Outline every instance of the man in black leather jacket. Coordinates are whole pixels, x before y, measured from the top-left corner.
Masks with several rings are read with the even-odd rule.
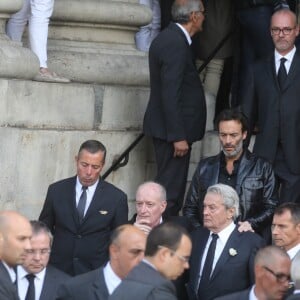
[[[187,196],[183,209],[183,215],[189,218],[195,227],[202,226],[202,210],[203,200],[208,187],[217,183],[221,183],[229,185],[235,189],[239,195],[240,201],[239,231],[254,231],[262,235],[268,240],[270,239],[270,226],[274,210],[278,204],[277,187],[273,170],[271,164],[243,147],[243,143],[247,136],[247,121],[244,115],[236,109],[225,110],[218,115],[217,123],[222,151],[218,155],[206,158],[201,160],[194,174]]]

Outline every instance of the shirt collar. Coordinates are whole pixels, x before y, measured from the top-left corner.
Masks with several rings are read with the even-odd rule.
[[[254,291],[255,287],[255,285],[253,285],[249,294],[249,300],[258,300],[256,296]]]
[[[107,288],[109,292],[109,294],[113,294],[112,293],[115,289],[121,282],[121,278],[119,278],[112,268],[110,262],[108,262],[104,268],[103,272]]]
[[[294,45],[294,47],[290,52],[283,56],[275,49],[275,61],[279,63],[280,63],[280,59],[283,57],[287,59],[287,61],[291,62],[293,58],[296,51],[296,47]]]
[[[298,252],[299,250],[300,252],[300,243],[298,244],[292,248],[287,251],[287,253],[289,256],[291,260],[295,257]]]
[[[221,231],[218,234],[217,232],[219,240],[223,243],[221,244],[226,244],[227,241],[229,237],[234,230],[236,226],[235,225],[233,221],[230,224]],[[213,233],[212,231],[211,234]]]
[[[191,45],[192,41],[190,36],[186,29],[180,24],[179,23],[175,23],[183,32],[187,40],[189,45]]]
[[[88,185],[87,192],[89,192],[94,193],[98,184],[99,180],[99,178],[93,185],[89,186]],[[79,180],[78,175],[76,178],[76,190],[78,190],[81,194],[82,188],[83,187]]]
[[[26,271],[22,266],[18,266],[17,276],[19,280],[25,278],[27,274],[28,274],[30,273]],[[35,277],[39,279],[40,280],[42,280],[44,278],[46,270],[46,268],[43,269],[43,270],[38,273],[34,273]]]

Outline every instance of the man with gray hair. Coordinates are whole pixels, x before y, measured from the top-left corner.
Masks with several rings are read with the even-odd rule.
[[[237,193],[232,187],[222,184],[217,184],[208,188],[203,204],[203,223],[204,227],[196,230],[192,237],[193,247],[190,262],[190,268],[189,281],[187,285],[187,291],[190,300],[210,300],[220,296],[245,289],[251,286],[254,282],[254,258],[258,249],[264,246],[265,242],[261,237],[254,233],[249,231],[245,232],[239,232],[237,227],[234,222],[239,214],[239,199]]]
[[[151,137],[153,141],[157,167],[155,181],[163,185],[167,192],[167,207],[164,215],[176,216],[180,210],[183,202],[192,143],[202,138],[205,132],[206,116],[206,107],[203,89],[193,58],[190,47],[192,35],[201,30],[204,19],[204,8],[201,0],[176,0],[172,7],[172,16],[175,23],[172,23],[155,38],[150,46],[149,55],[150,83],[150,99],[145,113],[143,129],[145,135]]]

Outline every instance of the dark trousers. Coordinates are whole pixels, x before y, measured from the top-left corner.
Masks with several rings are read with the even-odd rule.
[[[300,174],[295,174],[290,171],[286,163],[283,151],[281,146],[279,146],[277,152],[274,164],[274,171],[277,179],[280,185],[279,195],[281,203],[286,202],[295,202],[300,204]]]
[[[264,6],[253,7],[246,9],[238,10],[237,16],[240,26],[241,41],[240,50],[240,55],[238,71],[238,75],[234,78],[237,82],[235,84],[237,90],[234,94],[232,101],[232,106],[234,107],[239,105],[244,93],[245,88],[247,87],[249,83],[247,79],[251,67],[255,61],[268,55],[273,51],[274,47],[270,32],[270,22],[273,11],[273,7],[268,5]]]
[[[173,144],[157,138],[153,138],[153,142],[156,160],[157,168],[157,174],[155,180],[157,182],[164,186],[167,192],[167,207],[164,216],[177,216],[182,207],[183,203],[188,172],[191,149],[191,146],[189,152],[185,156],[181,157],[173,157],[174,149]]]

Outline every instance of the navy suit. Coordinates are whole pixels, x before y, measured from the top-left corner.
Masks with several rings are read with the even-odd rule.
[[[123,192],[107,182],[100,180],[96,188],[94,196],[86,213],[82,222],[80,224],[76,206],[75,193],[76,177],[72,177],[55,183],[49,186],[44,206],[40,215],[39,219],[47,224],[51,230],[54,236],[50,259],[50,263],[65,272],[71,275],[76,275],[96,269],[105,263],[108,259],[108,247],[110,235],[113,230],[120,225],[127,223],[128,217],[128,210],[127,197]]]
[[[105,281],[103,271],[103,267],[95,270],[75,277],[62,284],[59,289],[57,295],[57,300],[104,300],[108,299],[109,293]]]
[[[155,38],[150,47],[149,54],[150,84],[150,97],[144,118],[143,130],[145,135],[153,138],[157,167],[157,175],[155,180],[166,188],[167,192],[167,201],[168,205],[166,210],[165,215],[177,215],[182,205],[185,190],[187,174],[189,163],[190,152],[182,157],[174,157],[174,149],[173,142],[186,140],[190,145],[203,137],[205,131],[206,117],[206,107],[205,98],[202,85],[195,66],[191,49],[183,32],[176,24],[170,22],[170,25],[165,29]]]
[[[16,287],[12,282],[8,272],[2,262],[0,260],[0,299],[3,300],[19,300]]]
[[[232,232],[214,269],[209,284],[205,290],[205,298],[201,299],[197,298],[200,268],[202,257],[210,232],[205,228],[199,228],[193,233],[192,237],[193,247],[190,262],[189,281],[187,285],[187,291],[190,300],[210,300],[220,296],[249,288],[254,282],[254,258],[257,250],[265,245],[264,240],[256,234],[251,232],[238,232],[237,228]],[[230,248],[235,249],[237,254],[233,256],[228,252]]]

